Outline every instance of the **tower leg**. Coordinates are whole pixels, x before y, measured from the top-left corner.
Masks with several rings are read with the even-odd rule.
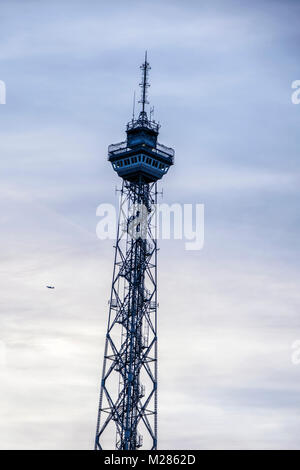
[[[157,196],[156,183],[145,183],[141,177],[136,183],[124,181],[121,192],[120,210],[110,302],[108,323],[105,346],[95,444],[95,449],[103,449],[134,450],[140,448],[156,449],[157,445],[157,260],[156,217],[155,209]]]

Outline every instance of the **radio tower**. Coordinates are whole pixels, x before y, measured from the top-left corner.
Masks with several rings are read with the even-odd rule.
[[[133,116],[126,129],[127,137],[126,141],[110,145],[108,149],[108,158],[113,168],[122,179],[119,217],[111,292],[109,304],[109,315],[105,346],[95,444],[95,449],[135,450],[141,447],[148,449],[157,449],[157,255],[156,222],[157,180],[161,179],[174,162],[174,150],[157,143],[160,125],[152,119],[152,112],[149,118],[146,111],[148,82],[149,65],[146,52],[144,64],[140,67],[142,71],[141,92],[141,110],[137,119]]]

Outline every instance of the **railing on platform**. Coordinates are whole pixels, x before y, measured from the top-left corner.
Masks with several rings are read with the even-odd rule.
[[[158,143],[157,142],[156,147],[151,148],[150,146],[152,152],[162,156],[166,158],[169,158],[172,162],[173,164],[174,160],[174,157],[175,153],[174,149],[167,147],[162,144]],[[118,143],[109,145],[108,149],[108,153],[109,157],[117,155],[117,154],[132,150],[133,147],[127,147],[127,141],[125,141]],[[142,146],[146,144],[139,144],[135,147],[144,147]]]

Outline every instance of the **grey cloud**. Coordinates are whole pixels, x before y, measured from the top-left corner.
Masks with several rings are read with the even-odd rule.
[[[299,78],[299,5],[292,1],[245,2],[188,1],[146,2],[111,2],[85,1],[42,2],[13,0],[1,6],[1,77],[7,84],[7,105],[0,106],[1,150],[0,218],[1,222],[1,338],[7,353],[7,366],[1,365],[1,394],[0,448],[92,448],[113,256],[113,241],[101,242],[96,239],[96,208],[100,202],[116,202],[114,187],[119,184],[106,159],[107,144],[123,140],[125,124],[131,116],[132,90],[138,91],[139,65],[147,48],[152,66],[150,96],[157,117],[162,123],[160,141],[176,148],[176,164],[164,179],[164,202],[199,202],[205,204],[205,243],[202,252],[185,252],[183,241],[162,241],[159,259],[160,448],[299,448],[300,419],[297,404],[300,368],[291,364],[291,343],[300,338],[299,311],[299,131],[300,107],[291,103],[291,82]],[[49,281],[58,287],[53,293],[44,288]]]

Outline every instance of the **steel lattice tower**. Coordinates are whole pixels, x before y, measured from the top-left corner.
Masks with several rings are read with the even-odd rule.
[[[109,315],[105,346],[95,444],[95,449],[135,450],[141,447],[152,449],[157,449],[157,253],[156,224],[157,180],[161,179],[174,162],[174,150],[158,143],[157,138],[160,126],[146,112],[149,64],[146,56],[142,65],[141,98],[141,110],[137,119],[133,116],[126,129],[127,137],[126,141],[108,146],[108,158],[114,169],[123,180],[121,192],[119,217],[111,293],[109,305]]]

